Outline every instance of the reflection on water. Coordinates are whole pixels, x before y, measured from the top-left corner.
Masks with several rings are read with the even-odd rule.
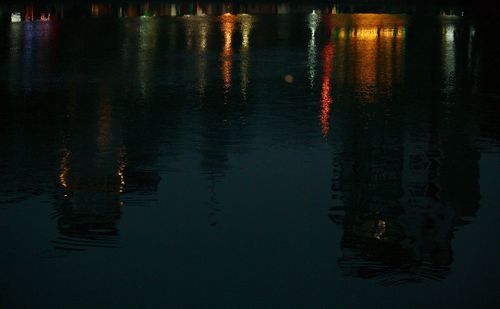
[[[316,73],[317,59],[316,35],[316,31],[321,20],[321,16],[314,11],[308,15],[308,25],[310,29],[311,33],[308,48],[308,67],[309,75],[310,87],[314,89],[314,82]]]
[[[422,20],[404,15],[368,14],[334,14],[342,8],[332,7],[307,14],[271,17],[251,15],[252,11],[267,10],[280,15],[288,15],[293,5],[267,6],[148,4],[120,6],[92,4],[90,16],[120,16],[128,18],[75,20],[58,18],[63,13],[51,10],[51,20],[40,22],[38,8],[28,7],[23,11],[24,21],[1,27],[0,66],[6,73],[0,79],[2,93],[0,149],[0,202],[10,208],[38,197],[51,202],[57,233],[51,240],[55,249],[73,251],[128,245],[120,224],[134,205],[158,207],[166,212],[173,207],[188,217],[207,210],[194,205],[179,206],[162,202],[174,194],[176,181],[192,188],[197,202],[208,206],[208,224],[216,230],[246,216],[256,216],[255,230],[270,223],[260,217],[287,198],[274,193],[295,196],[284,188],[298,179],[288,179],[280,164],[309,151],[326,154],[327,159],[304,161],[293,167],[297,178],[309,178],[315,165],[332,177],[330,184],[314,180],[303,190],[330,187],[332,191],[317,197],[319,207],[307,209],[328,221],[327,215],[341,228],[340,247],[339,267],[346,276],[373,278],[385,285],[446,279],[453,267],[455,233],[474,221],[481,206],[480,161],[483,152],[499,153],[500,128],[495,117],[498,111],[498,71],[492,68],[489,29],[483,25],[459,17]],[[266,183],[253,182],[253,170],[266,169]],[[232,182],[246,184],[234,192],[227,189]],[[254,200],[254,212],[239,208]],[[293,204],[286,210],[292,218],[299,208]],[[293,74],[292,83],[283,83],[284,74]],[[273,156],[279,156],[283,162],[268,163]],[[177,235],[152,235],[161,239]],[[157,18],[164,15],[180,17]]]
[[[220,17],[221,29],[223,33],[223,46],[221,56],[221,67],[223,79],[224,92],[227,98],[229,94],[231,89],[231,76],[232,64],[233,60],[232,58],[233,54],[232,45],[232,37],[235,30],[236,16],[229,13],[226,13]]]
[[[254,21],[254,17],[250,15],[246,14],[239,14],[238,17],[240,21],[241,25],[241,31],[242,39],[240,52],[241,62],[240,66],[241,76],[241,90],[243,101],[247,99],[248,86],[249,82],[249,58],[250,36],[251,30],[253,26]]]

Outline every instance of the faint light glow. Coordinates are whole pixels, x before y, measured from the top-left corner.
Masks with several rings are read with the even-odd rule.
[[[146,18],[144,19],[140,19],[139,28],[139,39],[138,62],[138,78],[141,92],[144,97],[148,96],[150,91],[152,87],[149,82],[151,70],[152,59],[155,48],[157,43],[158,29],[158,19],[152,19]]]
[[[472,74],[471,70],[472,72],[473,53],[472,55],[473,47],[473,43],[475,36],[475,27],[471,25],[469,29],[468,49],[468,69]]]
[[[207,60],[206,51],[208,44],[208,36],[210,24],[205,18],[202,18],[197,24],[198,27],[197,30],[199,37],[197,64],[198,82],[198,91],[201,97],[203,97],[205,93],[206,83]]]
[[[139,14],[137,14],[137,9],[135,5],[131,4],[129,4],[127,8],[127,17],[135,17]]]
[[[198,31],[200,40],[199,41],[199,50],[204,52],[207,48],[208,37],[209,27],[209,23],[205,22],[200,22],[199,25]]]
[[[110,145],[112,140],[112,105],[109,98],[103,89],[101,96],[101,98],[98,110],[98,117],[99,115],[98,124],[98,129],[97,142],[100,148],[100,152],[106,152]]]
[[[196,5],[196,15],[199,16],[204,16],[206,15],[201,6],[198,2]]]
[[[30,6],[27,6],[24,20],[28,22],[34,21],[35,19],[34,14],[34,10],[32,5],[28,5]]]
[[[373,237],[376,239],[381,240],[386,230],[386,222],[382,220],[378,220],[376,230]]]
[[[125,148],[123,148],[120,153],[120,162],[117,173],[119,180],[119,193],[123,193],[125,188],[126,183],[125,182],[125,178],[124,174],[126,166],[126,162],[125,158],[126,154]]]
[[[284,77],[285,82],[289,83],[293,83],[294,82],[294,78],[293,75],[289,74],[286,74]]]
[[[177,16],[177,8],[175,4],[171,4],[170,11],[170,15],[173,16]]]
[[[38,27],[38,25],[34,23],[23,23],[24,33],[23,58],[23,76],[24,90],[27,92],[31,92],[33,85],[33,66],[34,62],[33,51],[34,51],[33,44],[36,38],[36,34],[35,27]]]
[[[322,80],[321,101],[321,111],[320,120],[322,129],[322,133],[323,137],[327,137],[329,131],[329,127],[330,107],[332,102],[331,91],[331,76],[333,68],[333,59],[334,47],[333,42],[329,42],[323,49],[322,55],[323,65],[323,76]]]
[[[474,26],[470,26],[470,31],[469,29],[470,35],[471,36],[469,37],[474,38],[475,34],[476,31]]]
[[[335,3],[332,8],[331,14],[337,14],[338,12],[337,6]]]
[[[50,13],[46,15],[45,13],[41,13],[40,20],[40,21],[45,22],[50,20],[51,18]]]
[[[240,52],[241,54],[241,60],[240,64],[241,74],[241,90],[243,99],[246,100],[247,96],[247,90],[249,82],[248,72],[249,62],[249,58],[250,34],[253,24],[254,20],[253,16],[246,14],[239,14],[238,17],[240,21],[240,25],[242,37],[242,43]]]
[[[91,7],[91,15],[95,17],[99,16],[99,5],[97,4],[92,4]]]
[[[222,33],[223,31],[224,41],[223,49],[221,57],[222,63],[221,69],[222,71],[224,90],[226,95],[228,95],[230,90],[231,84],[232,52],[232,37],[235,27],[236,17],[230,13],[227,13],[220,16],[221,28]]]
[[[184,20],[185,30],[186,46],[189,51],[192,48],[194,36],[193,24],[194,22],[193,20],[188,18],[189,16],[190,15],[187,15],[183,16]]]
[[[23,33],[23,27],[20,23],[15,23],[10,26],[10,32],[8,36],[9,40],[9,55],[8,60],[11,65],[7,68],[10,81],[16,81],[21,79],[20,73],[24,70],[19,67],[21,62],[21,55],[24,63],[24,52],[22,51],[23,41],[24,36]],[[18,86],[11,82],[10,82],[8,91],[14,93],[18,90]]]
[[[282,14],[289,14],[291,9],[290,8],[290,4],[286,3],[282,3],[277,5],[277,14],[281,15]]]
[[[150,7],[150,3],[149,2],[145,2],[147,3],[144,3],[143,8],[143,12],[142,17],[151,17]]]
[[[341,27],[338,32],[338,38],[341,39],[345,39],[346,37],[346,29],[343,27]]]
[[[11,14],[11,22],[14,23],[21,22],[21,13],[17,12]]]
[[[70,169],[70,163],[71,153],[67,148],[63,148],[63,155],[61,160],[59,178],[59,182],[63,190],[64,197],[68,197],[69,185],[68,180]]]

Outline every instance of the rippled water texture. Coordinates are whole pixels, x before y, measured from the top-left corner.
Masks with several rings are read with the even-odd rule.
[[[424,307],[492,307],[499,304],[498,278],[500,274],[498,238],[500,154],[500,73],[497,24],[468,17],[359,14],[204,14],[198,5],[198,15],[161,17],[69,17],[46,15],[48,21],[34,20],[38,13],[23,11],[22,22],[0,23],[0,307],[90,308],[119,306],[148,307],[256,307],[353,308],[371,306]],[[120,9],[119,16],[132,16],[127,9]]]

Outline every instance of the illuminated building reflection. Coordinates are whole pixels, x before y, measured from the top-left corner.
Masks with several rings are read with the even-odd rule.
[[[236,16],[229,13],[227,13],[219,17],[221,25],[221,30],[223,34],[223,49],[221,55],[221,69],[223,80],[224,92],[227,100],[229,95],[231,87],[232,53],[232,36],[235,29]]]
[[[348,16],[340,15],[328,16],[328,20],[336,27],[334,35],[338,44],[339,57],[336,78],[340,87],[352,86],[365,101],[370,102],[375,100],[374,93],[390,94],[395,83],[400,83],[402,73],[406,18],[398,15],[374,14],[353,14]],[[345,70],[350,70],[353,66],[356,74],[350,74]],[[345,66],[348,61],[351,66]]]
[[[466,101],[455,101],[462,103],[443,107],[439,104],[417,104],[418,108],[393,114],[379,114],[366,112],[371,109],[363,108],[361,114],[355,106],[344,124],[335,122],[340,142],[334,142],[332,189],[333,204],[329,214],[332,221],[342,225],[343,233],[341,241],[342,255],[337,264],[345,275],[361,278],[372,278],[382,285],[398,285],[417,282],[443,280],[448,276],[453,260],[452,241],[458,226],[468,223],[478,210],[480,197],[479,176],[479,153],[477,146],[479,128],[474,115],[476,105]],[[345,50],[355,53],[352,59],[340,59],[333,75],[339,74],[340,63],[353,64],[356,73],[360,71],[357,65],[369,65],[358,58],[371,51],[375,52],[373,68],[368,67],[368,73],[359,80],[344,73],[346,87],[352,86],[361,91],[359,83],[368,81],[373,89],[365,89],[382,95],[385,99],[393,94],[388,89],[396,88],[402,78],[400,68],[404,66],[410,76],[429,80],[428,72],[422,73],[422,64],[430,56],[418,49],[405,49],[405,24],[376,22],[377,18],[371,20],[372,27],[365,23],[337,29],[339,45],[335,46],[335,60],[342,56],[341,43],[345,43]],[[427,64],[430,72],[436,72],[438,81],[433,89],[439,89],[440,73],[456,75],[454,71],[459,63],[467,67],[468,52],[453,53],[457,43],[468,44],[466,31],[458,32],[456,24],[442,28],[442,36],[436,36],[435,45],[441,48],[443,67]],[[428,92],[421,94],[420,101],[435,102],[435,93]],[[397,108],[399,101],[384,104],[384,111]],[[424,36],[408,38],[410,44],[420,44],[419,39],[428,39]],[[445,79],[445,84],[454,88],[456,81]],[[366,102],[368,97],[364,96],[355,103]],[[401,119],[410,119],[417,122],[409,124]],[[412,95],[405,95],[400,98],[407,98]]]
[[[56,206],[57,223],[59,234],[53,242],[54,248],[67,251],[79,251],[94,247],[115,247],[118,233],[117,222],[121,215],[122,202],[119,195],[124,192],[126,183],[126,151],[116,133],[118,127],[115,123],[112,94],[107,87],[103,87],[100,93],[100,101],[96,115],[97,119],[86,123],[92,127],[95,127],[95,139],[82,145],[81,141],[75,140],[71,132],[65,137],[61,154],[59,175],[58,180],[62,195]],[[70,122],[78,121],[76,111],[70,108]]]
[[[242,14],[238,15],[240,25],[242,36],[242,43],[240,51],[241,59],[240,67],[241,73],[241,86],[242,96],[245,101],[247,97],[249,79],[248,75],[249,65],[249,54],[250,38],[250,34],[254,21],[254,17],[250,15],[246,14]]]

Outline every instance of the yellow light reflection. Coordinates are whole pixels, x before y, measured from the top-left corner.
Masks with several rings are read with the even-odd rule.
[[[240,65],[241,73],[241,88],[243,99],[246,100],[247,96],[247,91],[249,80],[248,74],[249,64],[249,55],[250,37],[250,33],[253,26],[254,19],[253,16],[246,14],[241,14],[237,17],[239,17],[242,36],[242,44],[240,52],[241,54],[241,67]]]
[[[207,81],[206,82],[207,65],[207,60],[206,51],[208,44],[208,36],[210,24],[208,20],[204,16],[197,21],[197,25],[198,43],[197,71],[198,81],[198,91],[201,97],[204,97]]]
[[[392,92],[393,84],[399,82],[402,72],[401,68],[403,64],[402,57],[405,34],[405,17],[382,14],[361,14],[347,15],[339,14],[333,20],[339,24],[337,34],[339,53],[343,59],[339,59],[338,76],[337,80],[341,86],[346,82],[351,82],[356,89],[357,93],[361,95],[366,102],[374,102],[375,88],[380,88],[378,92],[385,91],[389,96]],[[353,62],[351,66],[342,66],[345,61]],[[344,71],[350,68],[354,68],[354,74]],[[351,59],[345,59],[346,55]]]
[[[320,120],[322,129],[322,133],[325,138],[328,134],[329,128],[329,124],[330,106],[332,102],[331,91],[331,77],[333,66],[333,59],[334,47],[333,42],[329,42],[323,49],[322,53],[323,67],[322,89],[321,94],[321,111]]]
[[[240,23],[241,23],[242,43],[242,47],[244,48],[248,48],[249,46],[249,37],[251,30],[252,29],[254,20],[253,16],[246,14],[241,14],[239,15],[238,15]]]
[[[338,38],[341,39],[345,39],[347,35],[346,34],[346,29],[343,27],[342,26],[339,30],[338,34]]]
[[[221,26],[221,30],[223,34],[224,38],[224,42],[223,49],[221,56],[221,61],[222,63],[221,68],[223,79],[223,83],[225,94],[228,95],[230,91],[231,83],[232,54],[232,36],[235,29],[236,18],[237,17],[229,13],[226,13],[220,17]]]
[[[63,148],[63,156],[61,160],[59,178],[59,182],[63,190],[64,197],[68,197],[69,185],[68,176],[69,178],[71,153],[67,148]]]
[[[120,162],[118,168],[117,174],[119,179],[119,193],[123,193],[124,192],[125,184],[125,178],[124,173],[126,166],[126,162],[125,158],[126,154],[126,150],[127,149],[123,148],[122,149],[120,152]]]
[[[381,240],[386,230],[386,222],[383,220],[378,220],[376,230],[373,237],[376,239]]]

